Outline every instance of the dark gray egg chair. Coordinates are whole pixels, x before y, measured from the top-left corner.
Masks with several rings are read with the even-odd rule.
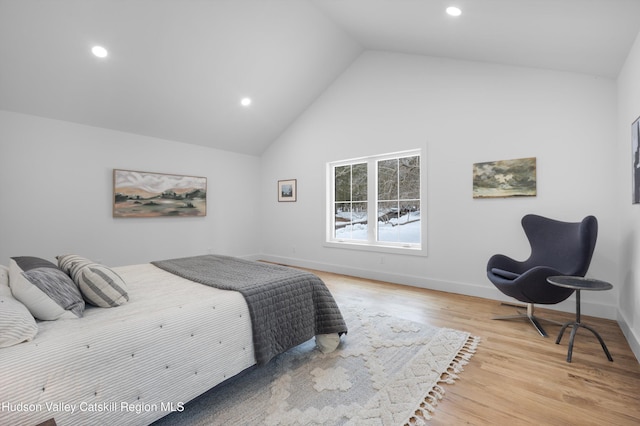
[[[588,216],[576,223],[559,221],[536,215],[530,214],[522,218],[521,223],[531,247],[531,255],[526,261],[519,261],[498,253],[489,259],[486,270],[488,278],[502,293],[526,304],[527,312],[520,312],[516,315],[497,317],[493,319],[528,319],[542,336],[547,337],[547,334],[540,324],[540,320],[557,323],[534,315],[534,304],[556,304],[568,298],[575,290],[553,285],[547,282],[547,277],[560,275],[573,276],[585,276],[589,267],[596,243],[598,227],[597,219],[593,216]]]

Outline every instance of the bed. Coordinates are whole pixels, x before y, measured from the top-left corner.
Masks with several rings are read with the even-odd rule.
[[[54,321],[39,321],[37,334],[32,340],[0,349],[0,424],[35,425],[52,418],[60,426],[96,424],[139,425],[149,424],[173,411],[181,411],[185,403],[220,383],[257,363],[252,316],[245,298],[239,291],[224,290],[189,280],[152,264],[139,264],[112,269],[127,284],[128,302],[113,308],[86,307],[82,318],[61,318]],[[331,333],[315,333],[335,340],[347,331],[338,309]],[[283,267],[268,264],[268,271]],[[322,350],[332,350],[330,344]],[[280,347],[281,352],[289,348]]]

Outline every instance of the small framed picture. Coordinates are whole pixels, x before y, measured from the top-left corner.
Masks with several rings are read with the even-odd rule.
[[[278,180],[278,202],[293,202],[297,201],[297,183],[296,179],[291,179],[287,180]]]
[[[640,116],[632,124],[631,128],[632,142],[632,159],[633,157],[632,176],[633,181],[632,184],[633,191],[632,204],[640,204]]]

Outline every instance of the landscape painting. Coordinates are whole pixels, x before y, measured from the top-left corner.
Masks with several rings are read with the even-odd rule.
[[[537,192],[536,181],[536,157],[527,158],[479,163],[473,164],[473,198],[494,198],[505,197],[536,196]]]
[[[127,217],[131,218],[154,217],[191,217],[206,216],[206,201],[207,181],[205,177],[200,177],[136,171],[113,169],[113,176],[113,217]]]

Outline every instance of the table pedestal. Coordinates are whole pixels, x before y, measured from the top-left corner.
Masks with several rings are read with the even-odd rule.
[[[567,327],[572,325],[572,330],[570,336],[567,358],[567,362],[571,362],[574,340],[578,328],[582,327],[592,332],[597,337],[609,361],[613,361],[613,360],[604,341],[597,331],[588,325],[581,323],[580,300],[580,289],[576,289],[576,320],[574,321],[567,322],[563,324],[556,341],[556,344],[559,344]]]

